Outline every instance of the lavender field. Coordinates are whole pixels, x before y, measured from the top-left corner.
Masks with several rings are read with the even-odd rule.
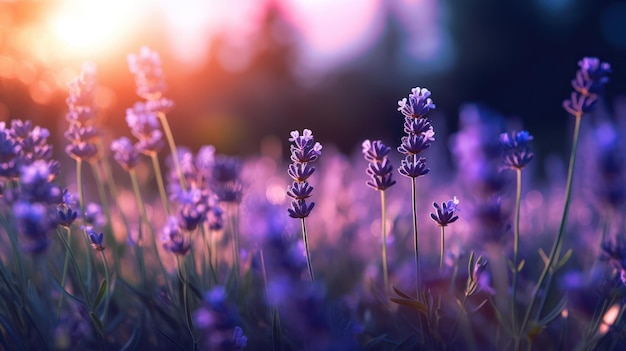
[[[279,140],[270,140],[253,156],[224,155],[210,143],[192,151],[169,128],[178,107],[168,96],[168,89],[159,54],[145,46],[128,56],[129,79],[135,78],[137,102],[126,110],[127,131],[116,134],[99,117],[95,99],[99,72],[94,64],[83,64],[81,75],[69,82],[63,141],[29,120],[14,118],[0,123],[0,243],[0,345],[6,350],[626,350],[625,320],[626,274],[624,144],[626,105],[620,104],[609,114],[603,92],[610,80],[611,66],[596,57],[572,58],[571,97],[564,96],[562,127],[552,132],[568,134],[572,157],[536,164],[533,132],[476,105],[466,104],[460,112],[458,133],[437,132],[441,122],[431,116],[437,108],[437,92],[420,86],[408,87],[387,115],[404,135],[399,140],[380,140],[378,135],[358,135],[363,141],[353,154],[340,153],[332,141],[304,126]],[[53,150],[65,150],[61,159],[53,159]],[[538,179],[536,169],[544,167],[545,177]]]

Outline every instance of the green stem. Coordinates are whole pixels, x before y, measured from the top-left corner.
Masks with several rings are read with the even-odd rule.
[[[79,206],[81,210],[81,217],[83,224],[83,237],[86,244],[86,260],[88,261],[87,266],[87,276],[88,286],[91,287],[92,285],[93,272],[95,264],[92,255],[89,254],[91,247],[90,240],[88,239],[86,226],[85,207],[85,201],[83,185],[82,168],[82,159],[76,159],[76,173],[77,185],[79,196]]]
[[[150,156],[152,161],[154,172],[155,170],[155,175],[160,195],[164,208],[168,216],[170,215],[170,210],[163,179],[157,154],[153,152]]]
[[[190,309],[188,297],[188,276],[185,264],[183,259],[181,260],[179,256],[177,256],[178,270],[179,274],[179,278],[183,286],[183,301],[184,307],[187,326],[188,330],[193,341],[194,345],[193,349],[196,349],[197,342],[194,335],[194,331],[193,322]]]
[[[568,174],[566,186],[564,209],[557,237],[553,245],[548,261],[541,274],[528,307],[517,338],[515,349],[519,349],[522,334],[528,322],[542,285],[549,275],[548,281],[552,279],[552,274],[547,274],[554,269],[554,265],[557,260],[560,253],[563,238],[566,228],[567,220],[569,211],[571,192],[579,135],[582,114],[576,115],[572,147],[569,163]],[[548,291],[544,291],[543,298],[547,297]]]
[[[136,200],[139,207],[142,222],[146,224],[150,232],[151,240],[162,274],[170,296],[172,296],[172,289],[170,286],[168,276],[163,264],[156,242],[154,230],[148,218],[145,204],[141,195],[137,174],[135,170],[131,169],[129,172]],[[143,238],[140,231],[140,235],[138,239],[138,246],[143,246]],[[143,270],[142,283],[145,284],[145,269]],[[143,266],[143,258],[142,256],[140,264]],[[142,250],[140,250],[141,254]],[[141,222],[140,227],[141,229]]]
[[[444,263],[445,247],[445,226],[440,226],[440,234],[441,232],[440,239],[440,262],[439,269],[441,273],[443,270]]]
[[[83,283],[78,265],[74,256],[71,252],[71,248],[69,244],[62,234],[57,230],[57,234],[59,237],[65,248],[70,254],[71,262],[76,274],[77,279],[80,290],[87,303],[89,310],[93,310],[91,298],[87,293]]]
[[[60,284],[62,289],[65,289],[65,285],[67,276],[68,267],[69,267],[70,252],[71,251],[67,250],[66,251],[63,268],[62,273],[61,284]],[[63,302],[64,296],[64,294],[60,294],[57,310],[57,317],[60,317],[61,310]],[[67,234],[68,238],[68,242],[72,242],[70,240],[71,232],[70,228],[62,227],[66,229]]]
[[[109,271],[107,259],[105,253],[104,255],[104,251],[100,251],[103,260],[105,275],[105,279],[107,283],[106,289],[105,302],[104,311],[102,321],[103,325],[105,322],[107,317],[109,306],[111,292],[110,288],[111,286],[110,273]]]
[[[387,240],[386,217],[386,206],[385,191],[383,190],[379,193],[381,193],[381,204],[382,238],[382,264],[383,268],[384,288],[387,293],[389,290],[388,265],[387,267]]]
[[[450,340],[451,343],[454,339],[456,331],[462,315],[465,309],[465,305],[468,297],[468,295],[464,294],[459,311],[451,329]]]
[[[518,268],[518,264],[520,225],[520,213],[521,203],[522,181],[522,170],[518,168],[516,170],[516,205],[515,214],[514,237],[513,267],[512,295],[511,302],[511,314],[513,330],[517,330],[516,326],[517,322],[516,317],[516,298],[518,274],[519,274]]]
[[[313,284],[315,284],[315,280],[311,262],[310,252],[307,237],[306,227],[305,222],[305,218],[301,218],[302,232],[303,236],[303,240],[305,247],[307,261],[307,265],[310,277]]]
[[[412,210],[414,242],[415,263],[416,271],[416,283],[418,295],[419,297],[420,281],[420,276],[419,253],[418,228],[417,210],[416,187],[416,178],[412,178],[412,193],[411,191],[412,197]]]
[[[106,241],[111,248],[113,255],[113,263],[117,266],[119,260],[117,250],[117,244],[116,240],[113,235],[112,224],[113,224],[110,209],[109,203],[105,188],[104,182],[102,178],[96,161],[91,161],[90,164],[96,182],[99,195],[103,210],[107,219],[107,231],[105,229]],[[116,267],[115,271],[119,271]]]
[[[186,190],[186,184],[180,163],[178,157],[177,149],[173,137],[167,118],[165,114],[159,111],[158,116],[162,124],[169,146],[172,157],[176,170],[179,179],[180,185],[182,190]]]
[[[259,249],[260,258],[261,262],[262,274],[264,282],[265,288],[266,300],[269,302],[270,297],[268,289],[268,285],[267,274],[264,256],[263,249],[261,246]]]

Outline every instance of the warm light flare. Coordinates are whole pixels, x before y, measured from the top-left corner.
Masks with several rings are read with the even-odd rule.
[[[49,18],[49,23],[53,34],[64,47],[68,54],[91,57],[111,49],[121,41],[129,37],[135,27],[139,25],[137,15],[142,13],[138,9],[139,1],[111,0],[106,1],[94,0],[66,0],[56,11],[52,12]]]

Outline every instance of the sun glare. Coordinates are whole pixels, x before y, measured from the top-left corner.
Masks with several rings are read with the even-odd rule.
[[[132,11],[139,5],[139,1],[112,0],[105,1],[87,0],[68,0],[60,5],[58,10],[52,13],[49,19],[54,34],[68,52],[64,53],[70,55],[89,56],[99,54],[114,47],[122,40],[128,37],[137,21],[132,20],[139,11]]]

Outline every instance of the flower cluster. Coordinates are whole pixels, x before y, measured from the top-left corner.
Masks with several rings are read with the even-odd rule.
[[[146,102],[136,102],[133,107],[126,110],[126,121],[131,131],[131,134],[138,139],[134,147],[139,152],[145,155],[151,156],[159,152],[164,147],[163,134],[156,113],[152,111],[148,110]]]
[[[292,162],[289,166],[288,170],[288,174],[294,181],[287,191],[287,195],[292,198],[291,208],[288,209],[289,216],[293,218],[306,218],[310,213],[314,207],[314,203],[307,204],[306,199],[311,196],[312,188],[307,181],[313,173],[316,169],[309,164],[314,161],[321,155],[322,146],[319,142],[315,142],[312,131],[308,129],[304,129],[302,135],[297,131],[291,131],[289,140],[291,143],[290,149]]]
[[[163,234],[162,238],[161,238],[164,242],[163,246],[165,250],[173,253],[176,255],[184,256],[188,253],[191,247],[191,244],[183,228],[183,224],[182,224],[177,217],[169,216],[166,224],[163,228]]]
[[[425,158],[417,156],[423,151],[429,147],[434,139],[434,133],[432,125],[430,121],[426,116],[428,112],[436,107],[430,97],[431,93],[427,88],[414,87],[408,97],[398,101],[398,110],[405,116],[404,129],[406,136],[401,138],[402,143],[398,148],[399,152],[405,155],[405,159],[402,160],[399,168],[399,172],[406,177],[415,178],[427,174],[429,171],[425,164]]]
[[[533,140],[533,136],[528,133],[528,131],[522,131],[518,132],[514,131],[510,133],[502,133],[500,136],[500,142],[503,152],[502,154],[504,166],[511,169],[522,169],[533,159],[534,155],[530,150],[528,143]]]
[[[458,205],[459,201],[456,196],[453,199],[446,202],[442,202],[441,206],[435,202],[433,205],[436,210],[436,213],[431,213],[430,215],[432,219],[436,222],[438,226],[443,227],[458,220],[458,216],[454,213],[461,211]]]
[[[137,151],[130,140],[126,137],[122,137],[115,140],[111,143],[111,149],[114,153],[114,159],[127,171],[137,166],[139,162],[139,156]]]
[[[365,158],[369,163],[366,171],[371,179],[367,181],[367,185],[377,190],[383,191],[397,183],[392,178],[392,172],[393,168],[387,156],[390,153],[391,149],[378,140],[373,141],[365,140],[362,144],[362,152]]]
[[[81,75],[73,80],[69,84],[69,96],[66,100],[69,110],[66,115],[66,119],[69,123],[69,127],[65,134],[66,139],[71,143],[64,149],[68,155],[77,160],[94,160],[98,155],[98,148],[94,140],[99,136],[95,123],[97,115],[97,111],[95,98],[97,84],[96,79],[96,67],[91,64],[84,64],[82,68]]]
[[[608,75],[611,71],[610,64],[601,61],[597,58],[593,57],[585,57],[578,63],[579,69],[576,73],[576,77],[571,83],[574,90],[569,99],[563,102],[564,109],[573,116],[581,117],[585,113],[592,111],[600,93],[602,93],[604,85],[608,82]]]

